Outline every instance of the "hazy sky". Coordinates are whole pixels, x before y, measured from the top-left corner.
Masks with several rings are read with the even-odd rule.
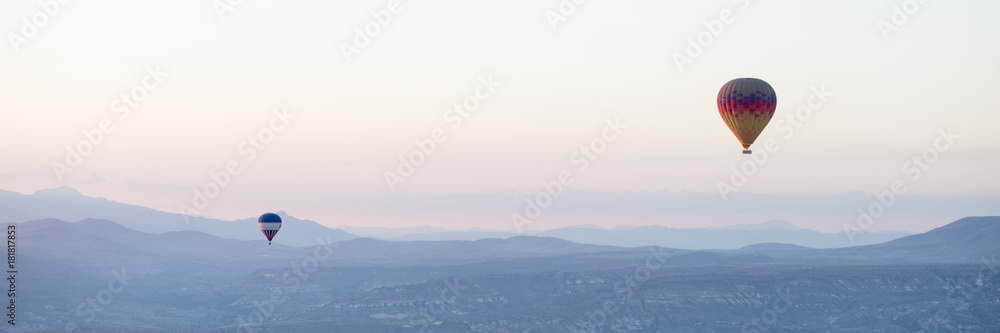
[[[785,219],[804,227],[834,232],[857,222],[858,210],[878,201],[871,193],[906,188],[867,229],[927,230],[966,215],[1000,215],[1000,129],[996,97],[1000,88],[1000,2],[990,0],[941,2],[867,1],[587,1],[570,7],[571,1],[305,1],[294,3],[204,1],[13,1],[0,3],[0,111],[5,127],[0,133],[0,188],[24,193],[68,185],[88,195],[175,212],[188,204],[201,215],[234,219],[280,210],[329,225],[439,226],[513,229],[511,213],[529,214],[524,198],[534,199],[564,172],[570,176],[564,194],[523,227],[541,229],[584,223],[606,226],[645,224],[691,227]],[[714,98],[723,83],[739,76],[768,80],[779,95],[776,115],[753,148],[760,163],[746,155],[717,112]],[[403,183],[387,184],[386,172],[399,173],[399,155],[423,161]],[[745,183],[732,177],[733,167],[751,170]],[[428,157],[415,143],[438,139]],[[720,183],[739,190],[739,194],[720,195]],[[240,171],[231,177],[210,176],[226,172],[227,165]],[[770,139],[777,148],[768,155],[763,141]],[[196,192],[212,191],[222,189],[200,201]],[[579,152],[584,145],[603,152]]]

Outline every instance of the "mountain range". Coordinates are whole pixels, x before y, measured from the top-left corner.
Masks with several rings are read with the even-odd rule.
[[[367,237],[396,241],[416,241],[475,240],[489,238],[507,238],[525,235],[553,237],[579,243],[628,247],[649,246],[690,249],[736,249],[757,243],[782,243],[814,248],[830,248],[877,244],[912,234],[902,231],[854,232],[850,237],[845,233],[826,233],[800,228],[787,221],[769,221],[758,224],[746,224],[712,228],[690,229],[679,229],[662,226],[638,226],[609,229],[586,226],[577,226],[522,234],[506,231],[480,229],[456,230],[429,227],[411,228],[350,227],[330,228],[314,221],[295,218],[283,211],[276,212],[285,223],[274,243],[295,246],[308,246],[317,244],[317,237],[328,238],[336,241]],[[0,190],[0,207],[5,222],[18,222],[48,218],[54,218],[66,221],[76,221],[93,218],[115,221],[133,230],[152,233],[184,231],[200,231],[216,236],[239,240],[258,240],[261,236],[255,225],[256,217],[230,221],[172,213],[86,196],[69,187],[41,190],[29,195]]]
[[[550,237],[527,236],[471,241],[388,241],[363,238],[335,241],[331,237],[309,246],[266,245],[264,240],[232,240],[197,231],[156,233],[140,232],[109,220],[85,219],[73,223],[49,218],[18,223],[19,286],[24,304],[18,308],[25,328],[34,331],[61,331],[70,324],[85,332],[148,331],[234,332],[247,331],[355,332],[538,331],[562,332],[661,331],[737,331],[784,300],[791,304],[765,327],[770,331],[857,331],[914,332],[943,312],[948,319],[933,323],[944,329],[975,332],[1000,330],[999,287],[1000,217],[969,217],[930,231],[880,244],[831,249],[814,249],[785,244],[757,244],[733,250],[687,250],[656,247],[623,247],[582,244]],[[108,294],[113,279],[125,279],[124,286]]]
[[[221,237],[240,240],[255,240],[261,238],[261,233],[256,227],[256,217],[230,221],[165,212],[145,207],[121,203],[101,198],[88,197],[69,187],[61,187],[56,189],[41,190],[29,195],[0,190],[0,211],[4,212],[2,219],[6,222],[18,222],[39,219],[52,218],[68,221],[76,221],[93,218],[115,221],[128,228],[138,231],[152,233],[160,233],[182,231],[199,231]],[[282,229],[275,243],[297,246],[315,245],[317,237],[330,237],[338,241],[360,237],[338,229],[329,228],[311,220],[301,220],[280,211],[277,213],[284,222],[296,227]]]

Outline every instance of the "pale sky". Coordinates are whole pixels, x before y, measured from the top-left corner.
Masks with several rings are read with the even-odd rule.
[[[567,189],[578,192],[558,198],[526,227],[542,230],[575,224],[695,227],[785,219],[803,227],[833,232],[856,220],[858,207],[865,207],[897,179],[907,190],[869,230],[893,229],[923,231],[969,215],[999,215],[1000,113],[995,100],[1000,88],[1000,1],[928,1],[913,9],[898,1],[585,1],[553,26],[546,12],[560,13],[560,1],[399,1],[374,1],[277,3],[242,1],[220,16],[212,1],[89,1],[45,2],[16,0],[0,3],[0,114],[6,127],[0,133],[0,189],[24,193],[68,185],[88,195],[174,212],[197,201],[194,188],[202,191],[232,161],[241,169],[197,214],[233,220],[279,210],[328,225],[473,227],[511,230],[511,213],[524,213],[526,197],[534,198],[565,169],[574,177]],[[765,163],[752,162],[719,116],[714,100],[720,86],[737,77],[756,77],[771,83],[779,97],[776,115],[752,149]],[[384,177],[438,129],[444,139],[406,181],[391,189]],[[572,158],[580,146],[592,143],[615,118],[624,128],[582,171]],[[71,171],[57,177],[53,163],[67,164],[67,146],[76,151],[104,121],[113,127]],[[744,161],[757,167],[736,195],[720,196],[719,188]],[[347,61],[343,45],[352,45],[366,25],[379,28],[370,41]],[[797,129],[778,119],[793,117],[820,88],[827,93],[811,112],[798,114]],[[911,158],[930,149],[934,159],[917,177]],[[457,127],[452,105],[470,102],[477,107]],[[246,138],[263,132],[268,143],[255,148]],[[372,14],[395,8],[384,27]],[[934,148],[940,131],[951,130],[953,139]],[[779,150],[764,155],[766,139],[773,139]],[[129,107],[122,94],[146,97]],[[274,109],[287,109],[286,119],[275,119]],[[680,71],[676,56],[691,57]]]

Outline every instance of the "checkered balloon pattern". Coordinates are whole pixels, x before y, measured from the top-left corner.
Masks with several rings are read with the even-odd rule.
[[[776,109],[777,97],[772,87],[765,81],[753,78],[740,78],[728,82],[720,90],[717,101],[719,112],[725,122],[746,150],[750,147],[771,119]]]

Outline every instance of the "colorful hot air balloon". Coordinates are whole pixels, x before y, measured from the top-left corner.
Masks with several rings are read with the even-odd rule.
[[[282,222],[280,217],[273,213],[265,213],[259,217],[258,222],[260,229],[264,234],[268,240],[270,245],[271,241],[276,234],[279,230]]]
[[[765,81],[754,78],[738,78],[730,81],[721,88],[718,96],[717,103],[720,114],[725,122],[744,147],[743,154],[751,154],[750,147],[771,119],[776,109],[776,95],[772,87]]]

